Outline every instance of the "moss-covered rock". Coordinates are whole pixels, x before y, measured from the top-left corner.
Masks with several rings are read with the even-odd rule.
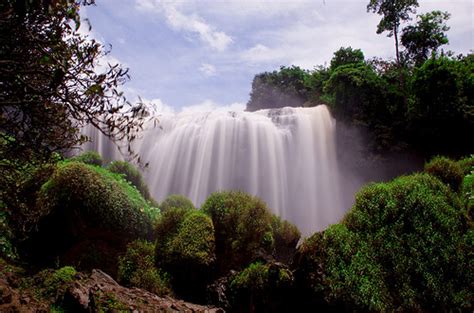
[[[58,164],[54,173],[51,177],[41,188],[36,205],[36,211],[41,213],[38,226],[38,232],[31,236],[31,240],[27,242],[26,249],[33,261],[44,265],[59,261],[77,265],[81,268],[89,269],[96,267],[115,272],[117,254],[125,249],[125,244],[134,238],[145,238],[151,235],[153,219],[157,213],[140,194],[136,189],[123,179],[120,175],[112,173],[102,168],[78,162],[63,162]]]
[[[356,195],[356,203],[341,224],[333,225],[322,233],[313,235],[302,244],[295,260],[296,277],[301,293],[337,308],[348,308],[372,311],[389,311],[397,309],[412,311],[420,310],[424,311],[456,309],[467,309],[471,293],[468,283],[474,279],[469,263],[469,251],[473,251],[472,234],[465,217],[465,208],[448,187],[432,176],[424,174],[417,174],[411,176],[401,177],[389,183],[383,184],[373,184],[365,187]]]

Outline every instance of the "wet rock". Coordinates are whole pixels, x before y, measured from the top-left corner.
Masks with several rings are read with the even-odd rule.
[[[167,297],[163,298],[156,295],[145,290],[137,288],[128,288],[121,286],[107,274],[99,270],[93,270],[90,275],[75,282],[68,289],[64,300],[68,299],[65,305],[79,307],[83,310],[93,312],[106,309],[133,311],[174,312],[225,312],[221,309],[193,304]]]

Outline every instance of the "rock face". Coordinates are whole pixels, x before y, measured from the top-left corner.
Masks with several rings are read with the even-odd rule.
[[[20,288],[20,281],[23,275],[19,273],[9,273],[2,269],[0,263],[0,312],[48,313],[53,306],[60,308],[67,312],[164,312],[168,313],[175,312],[195,312],[218,313],[225,311],[219,308],[198,305],[189,303],[169,297],[163,298],[140,288],[127,288],[120,285],[108,275],[100,270],[94,269],[90,275],[78,273],[75,280],[68,284],[64,296],[57,299],[44,299],[35,295],[36,285],[28,288]]]
[[[124,310],[132,312],[225,312],[221,309],[197,305],[174,299],[169,297],[163,298],[144,290],[137,288],[127,288],[120,285],[116,282],[107,274],[99,270],[93,270],[90,276],[82,278],[76,281],[69,287],[64,299],[64,306],[73,308],[77,310],[81,309],[85,312],[95,312],[103,309]]]
[[[49,307],[47,304],[39,302],[32,297],[26,293],[20,293],[17,289],[12,286],[11,282],[5,279],[0,279],[0,312],[5,313],[30,312],[45,313],[49,312]]]

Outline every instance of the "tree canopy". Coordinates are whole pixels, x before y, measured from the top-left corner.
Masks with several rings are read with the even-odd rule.
[[[136,136],[135,131],[141,128],[146,113],[144,104],[132,105],[124,96],[120,86],[129,79],[128,70],[117,64],[107,64],[105,57],[109,51],[100,43],[79,31],[80,23],[79,9],[81,4],[90,4],[94,1],[19,1],[9,0],[0,4],[0,64],[0,139],[3,144],[1,154],[29,159],[33,157],[48,157],[53,152],[68,149],[87,139],[79,133],[79,128],[87,124],[92,124],[107,136],[114,140],[126,139],[133,140]]]
[[[383,16],[377,27],[377,33],[380,34],[388,30],[388,37],[394,36],[396,52],[397,63],[400,63],[399,47],[398,34],[401,22],[409,20],[411,13],[415,13],[416,7],[418,7],[418,0],[370,0],[366,10]]]
[[[408,59],[412,59],[417,65],[420,65],[429,58],[431,54],[436,52],[439,47],[449,43],[446,33],[450,28],[444,23],[449,19],[450,15],[448,12],[434,11],[425,14],[419,15],[417,24],[405,27],[402,31],[401,41],[406,50],[405,52]]]

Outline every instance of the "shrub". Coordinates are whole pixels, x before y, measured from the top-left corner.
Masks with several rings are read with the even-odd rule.
[[[43,287],[42,292],[43,297],[57,299],[61,300],[65,293],[69,283],[73,282],[77,273],[74,267],[70,266],[65,266],[54,271],[46,270],[43,271],[38,275],[43,278],[42,287]]]
[[[143,179],[143,178],[139,170],[129,163],[125,161],[113,161],[106,167],[110,172],[120,174],[130,183],[137,188],[137,189],[146,200],[152,200],[151,196],[147,186]]]
[[[272,226],[274,242],[275,250],[275,258],[280,261],[288,263],[292,260],[294,254],[301,235],[297,227],[287,221],[282,221],[278,216],[272,216]]]
[[[186,197],[182,195],[178,195],[174,194],[176,195],[171,195],[169,196],[159,205],[160,211],[164,213],[172,208],[181,208],[187,210],[193,210],[195,209],[194,205],[191,200],[190,200]]]
[[[262,254],[271,255],[274,244],[271,225],[272,217],[267,208],[264,202],[257,198],[242,192],[215,192],[208,198],[202,206],[202,210],[210,216],[215,227],[216,249],[217,260],[220,271],[224,273],[231,269],[241,269]]]
[[[296,271],[295,275],[302,292],[321,298],[328,304],[337,306],[342,304],[356,310],[389,311],[397,309],[405,311],[424,311],[458,309],[466,309],[469,302],[469,282],[474,279],[473,274],[469,269],[469,254],[472,249],[472,233],[465,218],[465,210],[456,195],[437,179],[425,174],[417,174],[411,176],[401,177],[389,183],[383,184],[373,184],[364,188],[357,194],[355,204],[341,224],[333,225],[321,234],[315,235],[302,244],[295,259]]]
[[[186,209],[174,208],[166,211],[161,215],[156,224],[155,229],[156,246],[157,258],[157,262],[161,262],[165,263],[170,261],[165,258],[170,255],[166,253],[168,241],[176,235],[180,226],[184,220],[185,216],[188,212]]]
[[[474,172],[470,174],[465,176],[463,182],[462,189],[462,193],[466,208],[468,219],[471,224],[471,226],[474,219]]]
[[[466,175],[467,175],[474,171],[474,155],[470,155],[469,157],[466,157],[462,159],[457,162],[458,164],[461,168],[465,176]]]
[[[149,216],[152,215],[149,205],[137,191],[119,176],[104,169],[76,162],[61,163],[51,178],[42,186],[38,201],[38,205],[47,207],[52,211],[60,208],[73,210],[81,215],[89,218],[95,224],[119,230],[134,235],[145,236],[149,234],[151,225]]]
[[[153,211],[137,190],[125,181],[120,175],[114,174],[102,168],[78,162],[65,162],[59,164],[51,177],[41,188],[36,206],[43,214],[38,226],[39,232],[33,236],[29,243],[30,253],[34,260],[52,263],[57,257],[62,256],[72,264],[77,264],[82,258],[91,254],[91,243],[96,246],[101,257],[95,261],[108,260],[107,263],[89,264],[80,263],[82,268],[97,267],[114,272],[109,266],[116,264],[117,253],[124,249],[127,242],[136,238],[150,236],[151,232]]]
[[[229,286],[231,303],[233,311],[242,312],[286,312],[285,306],[289,291],[292,287],[293,281],[293,276],[291,271],[280,264],[275,263],[267,264],[257,262],[251,264],[246,268],[233,276],[230,280]]]
[[[127,244],[127,250],[124,256],[119,257],[118,278],[119,282],[127,286],[142,288],[161,296],[167,295],[171,293],[169,286],[167,275],[162,273],[155,268],[155,245],[145,240],[137,240]]]
[[[91,165],[100,166],[98,167],[103,166],[104,162],[100,154],[94,151],[86,151],[81,154],[70,159],[71,161],[80,162]]]
[[[215,259],[214,227],[210,218],[202,212],[176,208],[172,208],[165,212],[157,224],[156,261],[157,266],[170,273],[171,283],[177,294],[187,299],[200,302],[204,300],[205,287],[210,280]]]
[[[462,169],[460,165],[456,162],[445,157],[437,156],[425,165],[425,172],[436,177],[449,186],[455,191],[459,191],[460,186],[461,186],[464,174]]]

